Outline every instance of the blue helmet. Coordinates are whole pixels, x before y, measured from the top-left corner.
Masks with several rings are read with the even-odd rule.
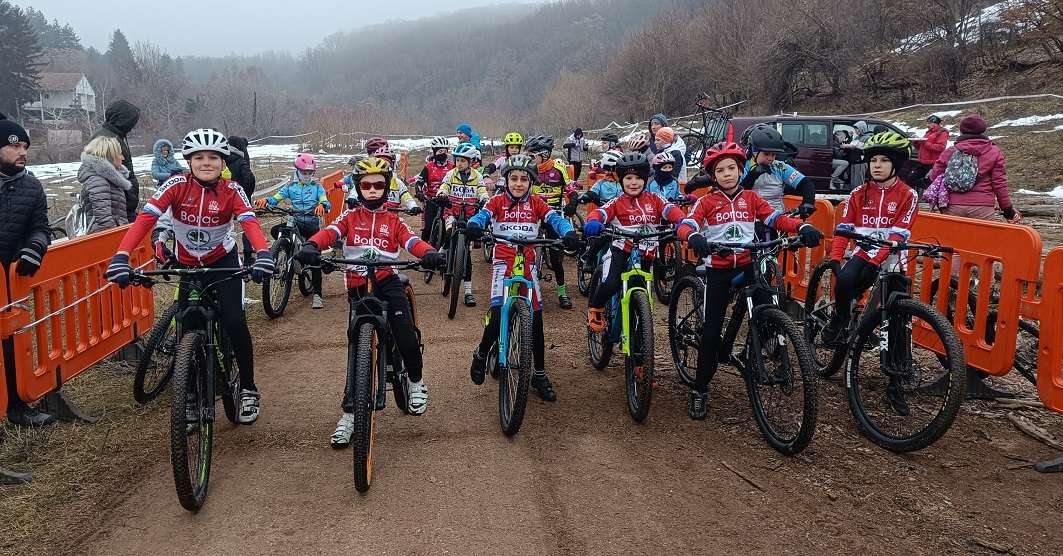
[[[471,161],[480,159],[481,155],[480,151],[471,143],[460,143],[453,150],[452,155],[455,159],[460,157],[465,158]]]

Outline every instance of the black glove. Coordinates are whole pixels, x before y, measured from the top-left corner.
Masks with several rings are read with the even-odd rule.
[[[485,236],[485,229],[476,222],[468,222],[466,226],[465,234],[468,239],[472,241],[479,241]]]
[[[305,242],[296,255],[296,260],[305,265],[318,266],[321,264],[321,256],[320,251],[316,244],[309,242]]]
[[[565,249],[573,251],[580,249],[580,240],[576,232],[574,230],[567,233],[562,239],[562,244]]]
[[[121,288],[125,288],[130,284],[132,269],[129,263],[129,254],[118,253],[113,256],[106,272],[106,278],[111,282],[115,283]]]
[[[586,203],[594,203],[598,205],[602,205],[600,197],[596,192],[592,191],[588,191],[582,195],[581,202]]]
[[[415,216],[420,214],[424,211],[423,210],[420,206],[415,205],[409,208],[408,207],[407,213],[410,215]]]
[[[1014,219],[1016,214],[1014,207],[1010,207],[1002,209],[1002,213],[1005,218],[1010,221]]]
[[[267,250],[256,252],[256,258],[252,267],[251,278],[256,283],[260,283],[272,276],[275,270],[275,264],[271,253]]]
[[[821,242],[824,236],[817,228],[810,224],[803,224],[798,228],[798,233],[804,245],[811,248],[817,247]]]
[[[563,216],[570,217],[575,215],[577,211],[578,201],[574,196],[569,202],[563,209]]]
[[[20,250],[19,255],[19,259],[16,267],[16,271],[19,276],[33,276],[39,268],[42,262],[46,247],[35,242],[33,242]]]
[[[421,259],[422,266],[428,269],[433,269],[440,270],[444,269],[446,264],[445,258],[438,250],[429,250]]]
[[[841,269],[841,261],[833,259],[829,260],[829,267],[836,279],[840,273]]]
[[[798,207],[797,212],[798,216],[802,219],[806,219],[810,216],[815,213],[816,209],[814,203],[803,203]]]
[[[688,236],[687,241],[690,248],[694,250],[698,257],[703,259],[709,257],[711,253],[710,247],[708,241],[699,233],[695,233]]]
[[[741,181],[741,185],[745,188],[750,189],[761,175],[770,172],[770,166],[764,165],[755,165],[746,175]]]
[[[360,204],[358,199],[354,197],[348,197],[345,202],[348,209],[352,209],[356,208]]]

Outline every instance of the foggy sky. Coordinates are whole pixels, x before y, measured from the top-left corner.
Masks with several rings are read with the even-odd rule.
[[[219,56],[230,54],[252,54],[270,50],[281,50],[297,53],[310,46],[316,46],[322,38],[338,31],[347,31],[368,25],[399,19],[409,20],[472,7],[508,3],[536,3],[544,0],[391,0],[369,2],[365,0],[183,0],[176,2],[156,2],[136,0],[14,0],[14,4],[43,11],[48,19],[72,24],[86,49],[91,46],[102,52],[106,50],[113,30],[119,27],[130,42],[149,41],[158,44],[164,52],[175,56],[188,55]],[[484,21],[469,21],[455,27],[455,31],[464,27],[471,36]],[[376,10],[373,5],[384,6],[390,10]]]

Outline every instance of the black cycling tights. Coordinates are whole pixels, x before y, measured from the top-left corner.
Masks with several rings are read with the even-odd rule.
[[[855,255],[842,267],[836,279],[835,292],[835,315],[831,322],[836,326],[846,326],[851,317],[852,305],[875,281],[878,275],[878,266],[871,263]]]
[[[220,324],[227,334],[239,369],[242,388],[256,391],[252,339],[247,324],[243,304],[243,281],[239,279],[225,280],[231,276],[224,273],[206,274],[200,282],[204,285],[222,282],[212,289],[216,294],[218,304]],[[210,268],[240,268],[240,262],[235,247],[219,260],[204,266]],[[179,287],[178,305],[182,307],[186,306],[190,287]]]
[[[533,311],[533,358],[535,371],[543,371],[545,363],[545,346],[542,310]],[[478,348],[479,353],[486,355],[492,345],[496,343],[500,334],[501,306],[493,306],[490,310],[490,315],[488,323],[485,329]]]
[[[555,282],[558,286],[562,286],[566,284],[565,278],[564,265],[565,253],[559,248],[549,248],[548,252],[551,268],[555,277]],[[559,237],[551,226],[545,226],[545,236],[550,239],[558,239]]]
[[[306,221],[296,220],[296,225],[301,236],[308,239],[318,232],[320,228],[316,219],[312,221]],[[320,296],[322,293],[322,273],[320,267],[311,267],[311,288],[313,293]]]

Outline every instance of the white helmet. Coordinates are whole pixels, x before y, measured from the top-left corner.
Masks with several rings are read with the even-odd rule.
[[[601,167],[604,169],[610,169],[614,168],[621,157],[622,153],[614,150],[609,150],[601,155]]]
[[[181,154],[187,159],[194,153],[204,151],[209,151],[218,153],[226,158],[230,153],[228,141],[225,135],[216,129],[208,128],[201,128],[189,132],[184,138]]]
[[[449,142],[446,138],[439,136],[434,136],[431,141],[430,147],[433,151],[440,148],[450,148]]]

